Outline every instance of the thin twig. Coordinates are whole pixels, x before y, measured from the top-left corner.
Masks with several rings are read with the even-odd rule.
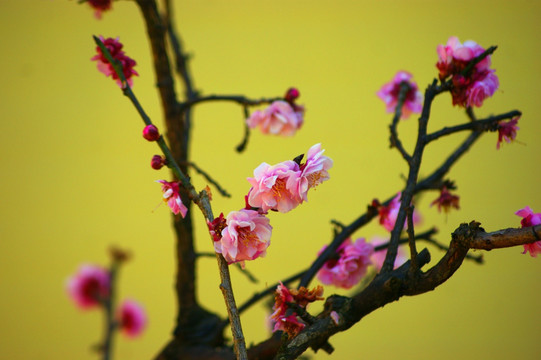
[[[411,88],[407,81],[402,81],[400,84],[400,88],[396,107],[394,116],[391,125],[389,126],[391,135],[390,138],[390,147],[396,147],[404,159],[409,163],[411,158],[411,157],[404,148],[401,141],[398,136],[397,131],[397,126],[401,117],[402,108],[404,104],[406,97],[407,93]]]
[[[406,210],[407,220],[407,231],[411,262],[411,266],[410,268],[412,272],[418,271],[418,267],[417,256],[418,255],[415,242],[414,228],[413,219],[413,214],[414,206],[410,205]]]
[[[214,95],[202,96],[195,99],[188,100],[180,104],[181,108],[183,111],[190,108],[195,105],[205,102],[209,102],[224,101],[233,102],[243,106],[255,106],[265,104],[269,104],[275,101],[284,99],[280,97],[272,98],[250,99],[242,95]]]
[[[186,165],[192,167],[197,173],[201,175],[211,184],[215,187],[222,196],[230,198],[232,196],[225,189],[220,186],[218,182],[211,177],[208,173],[203,170],[193,162],[185,162]]]
[[[259,280],[248,270],[247,269],[243,269],[240,263],[236,263],[234,264],[233,264],[239,271],[240,272],[247,277],[249,281],[255,284],[259,283]],[[216,254],[217,253],[204,252],[196,253],[197,257],[204,257],[215,258]]]

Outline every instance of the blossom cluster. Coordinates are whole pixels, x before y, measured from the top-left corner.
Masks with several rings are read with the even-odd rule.
[[[280,283],[277,288],[275,294],[275,303],[273,307],[273,312],[269,318],[274,322],[273,332],[280,330],[288,334],[290,339],[296,336],[306,325],[295,311],[288,305],[294,303],[304,310],[309,303],[319,300],[323,300],[323,289],[320,285],[310,291],[304,287],[297,290],[293,289],[289,289]]]
[[[133,87],[133,76],[138,76],[138,73],[133,69],[137,62],[126,55],[122,49],[123,48],[123,44],[119,42],[118,38],[115,39],[111,38],[104,39],[101,35],[99,38],[105,47],[109,52],[113,60],[121,65],[123,74],[129,86]],[[113,65],[107,59],[99,46],[96,46],[97,55],[93,56],[90,60],[97,61],[97,69],[108,77],[110,76],[115,80],[119,87],[123,88],[125,87],[115,70]]]
[[[67,280],[66,287],[68,293],[79,308],[84,309],[92,309],[101,307],[105,307],[109,299],[111,288],[110,274],[108,270],[99,266],[88,264],[80,265],[78,272]],[[130,337],[135,337],[141,335],[145,328],[147,323],[146,314],[142,306],[137,302],[133,300],[124,300],[116,311],[116,320],[121,332]]]
[[[304,121],[304,114],[305,110],[303,106],[296,104],[295,100],[301,95],[296,88],[290,88],[286,93],[283,100],[277,100],[272,102],[268,107],[263,110],[257,110],[250,115],[246,121],[247,125],[252,129],[258,127],[263,134],[269,134],[285,136],[292,136],[300,129]]]
[[[499,86],[499,82],[498,78],[495,74],[495,70],[490,69],[491,62],[490,55],[478,62],[468,73],[464,73],[465,70],[475,58],[484,53],[485,49],[473,41],[469,40],[461,44],[457,37],[450,37],[446,45],[438,45],[437,50],[439,60],[436,65],[439,70],[439,78],[443,81],[450,78],[452,82],[453,86],[451,90],[453,105],[457,105],[465,107],[469,107],[473,106],[480,107],[485,99],[493,95]]]
[[[289,160],[272,166],[264,162],[254,170],[254,177],[247,178],[251,187],[245,199],[245,208],[238,211],[232,211],[225,218],[222,214],[211,222],[208,222],[209,231],[214,241],[215,252],[222,254],[229,264],[239,262],[243,267],[246,260],[252,260],[266,255],[266,250],[270,244],[272,229],[267,214],[269,210],[285,213],[307,200],[307,191],[330,178],[327,170],[332,167],[333,163],[331,159],[323,155],[321,144],[316,144],[307,151],[305,163],[300,163],[301,160],[293,161]]]

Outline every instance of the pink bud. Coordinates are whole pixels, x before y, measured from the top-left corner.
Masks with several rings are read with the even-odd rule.
[[[162,168],[166,163],[166,159],[162,156],[158,155],[154,155],[151,160],[151,166],[153,169],[158,170]]]
[[[300,94],[299,89],[291,87],[293,88],[289,88],[286,93],[284,98],[287,102],[291,103],[300,96]]]
[[[151,141],[156,141],[159,139],[160,135],[158,130],[156,126],[151,124],[146,126],[143,131],[143,136],[146,140]]]

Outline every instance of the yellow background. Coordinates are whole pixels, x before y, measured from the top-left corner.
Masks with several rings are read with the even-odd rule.
[[[231,270],[238,302],[249,297],[253,292],[307,266],[331,235],[330,218],[348,223],[358,216],[373,198],[386,199],[401,188],[406,168],[397,151],[388,149],[388,116],[375,92],[400,69],[411,71],[422,90],[436,75],[436,46],[455,34],[463,41],[471,38],[484,46],[499,45],[492,61],[501,87],[477,112],[480,117],[516,109],[523,110],[517,141],[496,151],[496,133],[487,133],[449,175],[458,183],[462,209],[443,216],[428,205],[438,194],[429,192],[417,204],[425,219],[418,232],[435,224],[440,229],[439,240],[448,243],[452,231],[463,221],[479,220],[487,231],[520,226],[515,211],[527,205],[541,213],[540,176],[541,132],[539,86],[541,82],[539,2],[535,1],[214,1],[180,1],[175,12],[187,50],[193,55],[191,66],[196,86],[205,94],[245,94],[251,97],[280,96],[290,86],[298,86],[307,109],[304,128],[293,138],[266,137],[253,131],[247,151],[239,156],[234,150],[243,134],[242,110],[234,104],[217,103],[196,107],[191,150],[194,161],[218,179],[235,196],[227,201],[215,193],[214,210],[226,213],[241,207],[249,185],[245,180],[260,162],[277,163],[306,151],[314,143],[321,142],[334,163],[330,180],[310,193],[309,202],[287,214],[270,214],[274,231],[267,257],[246,265],[261,281],[254,287],[235,269]],[[97,359],[88,349],[101,338],[102,316],[98,311],[79,312],[65,293],[64,282],[83,261],[107,265],[106,249],[113,244],[131,249],[136,256],[120,273],[119,296],[136,298],[145,305],[151,322],[143,337],[134,341],[118,338],[115,359],[149,359],[168,339],[176,312],[173,294],[174,244],[168,209],[164,205],[152,212],[162,197],[156,179],[170,178],[166,171],[156,172],[149,167],[150,158],[159,149],[141,138],[142,123],[134,109],[112,81],[98,72],[90,58],[95,53],[91,35],[119,36],[128,55],[138,61],[134,90],[150,116],[160,126],[161,116],[143,23],[134,2],[114,2],[114,9],[97,22],[88,6],[61,0],[4,0],[0,2],[1,66],[2,93],[0,98],[2,170],[0,239],[0,357],[4,359]],[[521,247],[486,253],[484,266],[466,262],[450,280],[430,294],[403,299],[369,315],[349,331],[332,337],[336,359],[481,359],[539,359],[539,307],[541,259],[521,254]],[[225,315],[215,260],[205,258],[199,262],[199,298],[206,307]],[[452,107],[448,93],[436,99],[429,130],[467,121],[462,111]],[[267,336],[264,307],[256,306],[242,317],[248,343],[257,342]],[[421,173],[427,175],[466,134],[460,134],[428,147]],[[201,214],[195,214],[198,250],[212,251]],[[414,118],[400,124],[399,132],[407,146],[412,146],[416,122]],[[372,223],[355,236],[385,235],[384,229]],[[206,185],[201,177],[192,175],[198,189]],[[430,249],[435,260],[442,252]],[[329,358],[321,352],[316,359]],[[329,287],[326,296],[336,291]]]

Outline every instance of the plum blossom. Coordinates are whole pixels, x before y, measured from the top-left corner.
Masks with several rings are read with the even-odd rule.
[[[244,260],[252,260],[266,255],[266,250],[270,243],[270,239],[272,231],[272,227],[267,217],[254,210],[242,209],[238,211],[233,211],[228,214],[226,218],[226,225],[221,231],[221,239],[216,233],[216,228],[213,228],[214,248],[217,253],[221,253],[229,264],[240,262],[244,268]]]
[[[437,49],[439,60],[436,65],[439,70],[439,78],[443,81],[451,77],[453,85],[451,92],[453,101],[453,105],[457,105],[465,107],[475,106],[480,107],[485,99],[493,95],[499,86],[499,81],[496,75],[494,74],[495,70],[489,68],[491,64],[490,55],[486,57],[475,65],[469,74],[462,74],[471,61],[483,53],[485,49],[473,41],[469,40],[461,44],[457,37],[450,37],[446,45],[438,45]]]
[[[102,12],[110,10],[112,7],[112,0],[87,0],[87,3],[95,10],[94,15],[96,19],[101,19],[102,15]]]
[[[308,190],[329,179],[330,177],[327,171],[333,166],[333,160],[323,154],[325,150],[321,150],[321,144],[319,143],[312,146],[308,151],[306,155],[307,159],[305,163],[300,166],[301,174],[297,180],[298,182],[298,187],[297,191],[303,201],[307,201],[307,194]]]
[[[525,208],[518,210],[515,214],[522,217],[521,224],[523,228],[526,227],[535,226],[541,224],[541,213],[534,213],[532,209],[527,205]],[[523,254],[529,252],[532,257],[537,257],[537,254],[541,254],[541,240],[533,243],[523,245],[524,249]]]
[[[137,64],[134,60],[125,55],[124,51],[122,51],[123,45],[118,39],[109,38],[105,39],[103,36],[99,36],[101,41],[110,53],[113,59],[121,64],[123,73],[129,86],[133,87],[133,75],[138,76],[138,73],[132,68]],[[96,47],[97,55],[91,58],[92,61],[97,61],[97,69],[108,77],[110,76],[115,80],[119,87],[123,88],[126,86],[122,82],[111,63],[110,63],[102,52],[99,46]]]
[[[145,312],[142,306],[137,302],[133,300],[124,300],[123,302],[117,311],[117,319],[121,332],[127,336],[133,338],[141,335],[145,328],[147,324],[147,317]]]
[[[338,258],[328,260],[323,266],[318,273],[318,278],[323,284],[332,285],[343,288],[348,289],[359,283],[361,279],[365,274],[368,266],[372,264],[370,257],[372,256],[374,249],[372,245],[365,242],[365,238],[359,238],[353,243],[349,238],[341,244],[337,251]],[[320,255],[328,246],[324,246],[317,255]]]
[[[503,121],[498,124],[498,134],[497,149],[499,149],[501,143],[505,140],[508,144],[516,138],[516,133],[519,128],[517,125],[520,116],[518,116],[513,118],[507,122],[503,122]]]
[[[451,207],[452,207],[458,210],[459,208],[459,195],[454,195],[450,193],[446,186],[443,186],[440,193],[440,196],[431,203],[430,206],[437,205],[439,212],[443,207],[444,213],[448,213]]]
[[[99,306],[109,295],[110,289],[110,276],[108,270],[95,265],[85,264],[80,266],[78,272],[67,280],[67,291],[79,308],[88,309]]]
[[[276,165],[272,166],[266,163],[262,163],[255,169],[253,178],[247,178],[248,182],[252,185],[248,195],[248,202],[251,207],[261,208],[265,213],[269,210],[274,210],[285,213],[298,206],[302,201],[302,197],[299,193],[298,183],[301,172],[298,164],[293,161],[285,161]]]
[[[401,86],[404,81],[408,85],[408,89],[405,95],[405,99],[401,111],[401,119],[407,119],[413,113],[420,113],[422,110],[423,95],[418,89],[417,84],[411,80],[412,76],[409,72],[399,71],[390,82],[383,85],[381,89],[376,94],[382,99],[386,105],[386,111],[389,113],[395,113]]]
[[[164,156],[158,155],[154,155],[151,160],[151,167],[156,170],[158,170],[162,168],[163,166],[167,164],[166,158]]]
[[[274,312],[271,314],[270,319],[275,322],[273,332],[281,330],[287,333],[290,339],[294,337],[305,327],[305,323],[298,317],[297,313],[290,309],[288,303],[295,303],[302,308],[306,308],[308,304],[317,300],[323,300],[323,289],[320,285],[310,291],[304,287],[297,290],[287,288],[280,282],[275,293],[275,303],[273,307]]]
[[[400,191],[391,201],[387,206],[381,205],[378,200],[374,200],[372,206],[377,207],[379,215],[379,222],[387,231],[392,231],[395,225],[398,214],[400,208],[401,200],[400,202],[401,195]],[[413,215],[413,223],[417,224],[421,222],[421,217],[419,213],[414,210]],[[404,224],[404,228],[408,227],[407,226],[407,218]]]
[[[289,102],[282,100],[278,100],[271,103],[266,109],[254,111],[246,121],[248,126],[253,129],[259,126],[260,129],[263,134],[269,134],[287,136],[291,136],[295,134],[297,130],[303,125],[304,108],[301,106],[292,106]]]
[[[374,247],[374,252],[371,256],[370,259],[376,270],[376,271],[380,271],[385,259],[387,253],[387,249],[385,249],[378,251],[375,249],[379,246],[389,242],[388,238],[377,237],[373,237],[369,243]],[[393,268],[394,269],[400,266],[407,261],[407,256],[406,252],[402,246],[399,246],[397,252],[397,256],[396,256]]]
[[[167,203],[169,207],[175,215],[180,213],[183,218],[185,217],[188,210],[186,206],[182,202],[179,191],[180,191],[180,182],[170,182],[163,180],[158,180],[155,182],[162,183],[163,200]]]

